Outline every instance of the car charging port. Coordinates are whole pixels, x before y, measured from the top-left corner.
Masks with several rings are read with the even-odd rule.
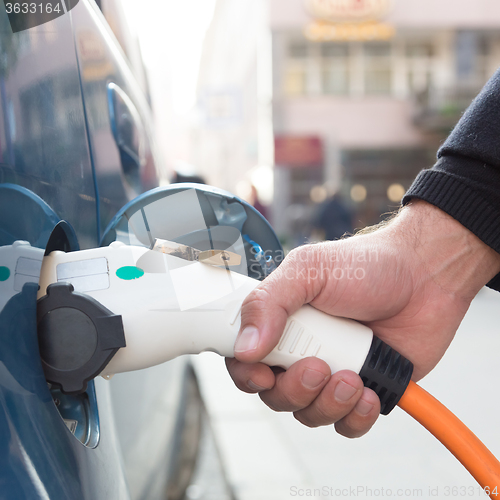
[[[94,382],[92,381],[87,384],[87,390],[81,394],[73,395],[64,394],[58,387],[48,383],[48,386],[56,407],[64,422],[70,431],[81,443],[90,448],[95,448],[99,441],[99,421]]]

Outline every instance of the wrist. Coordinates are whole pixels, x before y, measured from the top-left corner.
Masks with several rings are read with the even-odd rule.
[[[467,299],[472,299],[482,287],[500,272],[500,254],[495,251],[483,242],[468,229],[452,217],[433,205],[421,200],[415,200],[404,207],[398,215],[386,229],[394,237],[403,238],[407,250],[414,258],[416,279],[430,279],[448,293],[455,294]]]

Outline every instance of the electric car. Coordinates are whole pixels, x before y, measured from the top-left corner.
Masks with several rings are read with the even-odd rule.
[[[4,2],[0,7],[0,426],[0,498],[10,500],[38,498],[51,499],[181,499],[196,457],[200,424],[201,406],[195,379],[187,359],[180,358],[155,368],[121,375],[107,381],[98,376],[82,394],[66,394],[46,381],[40,360],[36,321],[36,297],[41,260],[47,250],[69,251],[97,247],[106,236],[105,229],[119,209],[145,190],[157,185],[161,168],[155,148],[146,81],[132,41],[117,17],[113,18],[114,33],[105,17],[119,14],[119,2],[86,0],[46,0],[36,3]]]

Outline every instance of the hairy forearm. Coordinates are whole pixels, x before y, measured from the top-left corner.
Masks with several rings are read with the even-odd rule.
[[[408,242],[405,246],[411,254],[407,258],[415,258],[417,276],[430,278],[446,292],[467,300],[476,295],[480,288],[493,278],[500,270],[500,254],[489,247],[465,227],[443,211],[424,201],[414,200],[403,208],[396,218],[385,229],[393,238],[406,238]]]

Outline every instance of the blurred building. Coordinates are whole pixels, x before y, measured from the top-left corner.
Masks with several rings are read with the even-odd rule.
[[[192,129],[190,163],[196,166],[198,173],[204,177],[208,183],[237,193],[247,198],[251,196],[251,184],[255,185],[264,202],[271,203],[272,191],[273,138],[271,116],[272,69],[271,64],[271,42],[268,24],[268,0],[217,0],[213,18],[204,41],[198,80],[197,126]]]
[[[333,193],[354,213],[354,226],[359,227],[378,222],[383,214],[397,207],[404,192],[421,169],[432,166],[437,149],[472,99],[500,64],[500,4],[494,0],[285,0],[218,0],[211,26],[206,37],[198,85],[198,127],[192,131],[192,161],[208,182],[233,191],[260,166],[262,184],[255,187],[269,199],[273,191],[264,189],[270,181],[265,169],[272,164],[274,177],[271,220],[280,237],[295,245],[307,236],[317,206]]]
[[[284,235],[299,231],[313,210],[311,194],[317,203],[332,190],[338,190],[355,212],[355,226],[360,227],[378,222],[382,214],[397,206],[403,193],[420,170],[432,166],[437,148],[472,99],[500,64],[500,4],[492,0],[348,0],[270,0],[270,24],[273,42],[273,122],[275,138],[275,188],[274,226]]]

